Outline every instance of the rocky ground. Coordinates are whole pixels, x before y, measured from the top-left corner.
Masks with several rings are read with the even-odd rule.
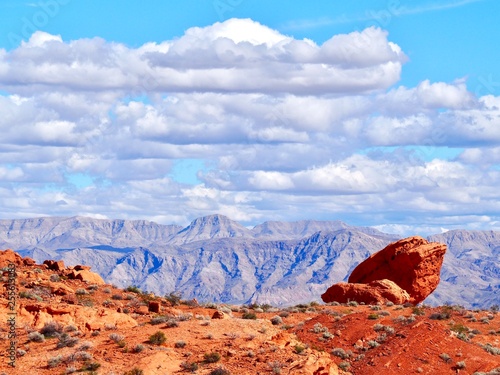
[[[427,307],[387,303],[379,305],[359,305],[355,303],[322,305],[314,302],[279,310],[270,306],[234,306],[215,304],[199,304],[195,301],[184,301],[174,294],[162,297],[142,292],[133,287],[123,290],[104,284],[101,278],[84,267],[65,267],[60,263],[37,264],[12,252],[0,252],[3,288],[0,298],[0,374],[68,374],[72,373],[105,374],[234,374],[310,374],[314,375],[349,374],[500,374],[500,314],[495,306],[489,310],[468,311],[458,306]],[[10,342],[15,332],[15,359],[9,357]],[[9,302],[16,302],[15,310],[11,311]],[[15,330],[10,328],[9,320],[15,322]],[[16,289],[15,294],[8,292],[14,284]],[[14,360],[16,367],[8,366]]]

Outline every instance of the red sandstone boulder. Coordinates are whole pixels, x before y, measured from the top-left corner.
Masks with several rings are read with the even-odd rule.
[[[148,307],[148,311],[151,312],[156,313],[160,313],[161,305],[159,301],[149,301]]]
[[[68,276],[69,278],[81,280],[81,281],[89,283],[89,284],[104,285],[105,283],[101,276],[96,273],[86,270],[77,271],[73,270]]]
[[[47,265],[49,270],[60,271],[64,270],[65,268],[64,262],[61,260],[57,261],[51,260],[46,260],[42,263]]]
[[[226,317],[224,313],[221,311],[217,310],[213,313],[212,318],[213,319],[225,319]]]
[[[34,260],[28,257],[23,258],[17,253],[9,249],[2,251],[0,251],[0,268],[4,268],[9,266],[9,264],[13,264],[17,266],[33,266],[37,263]]]
[[[446,245],[439,243],[431,243],[420,237],[416,236],[400,240],[373,254],[355,268],[348,279],[349,283],[361,283],[365,284],[373,281],[385,279],[391,280],[407,292],[410,296],[409,302],[416,304],[422,301],[435,290],[439,283],[440,279],[440,272],[446,250]]]
[[[410,299],[410,295],[393,282],[386,279],[373,281],[367,284],[351,283],[340,283],[332,285],[321,297],[325,303],[333,302],[346,303],[350,301],[362,302],[366,304],[381,304],[390,301],[396,304],[402,304],[408,302]]]

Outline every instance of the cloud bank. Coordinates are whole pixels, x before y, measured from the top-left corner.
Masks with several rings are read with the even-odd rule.
[[[298,40],[248,19],[232,19],[202,28],[190,28],[179,38],[133,48],[99,38],[65,41],[61,36],[38,32],[12,51],[0,50],[0,154],[0,200],[5,218],[47,215],[102,215],[106,217],[145,218],[165,223],[183,224],[197,216],[218,212],[249,224],[264,220],[339,219],[361,225],[384,225],[388,228],[450,228],[457,227],[499,229],[500,98],[490,95],[479,97],[470,92],[462,78],[450,83],[422,81],[415,87],[397,86],[407,57],[384,30],[372,27],[359,32],[335,35],[320,46],[311,40]],[[183,160],[197,160],[202,167],[195,177],[199,184],[186,184],[175,166]]]

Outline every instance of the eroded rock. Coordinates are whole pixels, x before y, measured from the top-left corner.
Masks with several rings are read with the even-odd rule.
[[[410,296],[409,302],[416,304],[422,301],[437,288],[440,280],[440,272],[446,250],[446,245],[439,243],[431,243],[420,237],[416,236],[400,240],[389,245],[360,263],[353,271],[348,280],[349,283],[361,283],[366,284],[378,280],[387,279],[392,281],[407,292]]]
[[[389,280],[385,279],[373,281],[367,284],[355,283],[340,283],[332,285],[321,297],[325,303],[333,302],[346,303],[350,301],[363,302],[367,304],[378,304],[390,301],[396,304],[402,304],[408,302],[410,298],[410,295],[396,284]]]

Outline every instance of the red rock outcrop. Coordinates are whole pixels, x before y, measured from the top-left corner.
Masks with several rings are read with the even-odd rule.
[[[426,297],[434,291],[438,285],[440,280],[440,272],[446,250],[446,245],[439,243],[431,243],[420,237],[416,236],[400,240],[387,246],[378,252],[373,254],[357,266],[351,274],[348,280],[349,283],[369,283],[376,280],[388,279],[392,281],[407,292],[410,296],[409,302],[416,304],[423,301]]]
[[[42,263],[46,265],[47,265],[48,269],[57,271],[61,271],[65,269],[65,266],[63,261],[61,260],[57,261],[53,260],[46,260]]]
[[[2,268],[6,267],[10,264],[14,264],[17,266],[31,266],[35,264],[35,262],[33,259],[26,257],[27,258],[22,258],[19,254],[9,249],[5,249],[7,250],[0,251],[0,268]]]
[[[104,285],[105,283],[101,276],[96,273],[86,270],[77,271],[73,270],[68,276],[69,276],[69,278],[80,280],[89,283],[89,284]]]
[[[415,304],[421,302],[436,289],[440,280],[440,272],[446,250],[446,245],[439,243],[431,243],[420,237],[416,236],[400,240],[391,244],[363,261],[352,272],[347,283],[339,283],[330,287],[321,297],[326,303],[336,301],[342,303],[348,302],[349,300],[373,304],[388,301],[399,304],[407,302]]]
[[[340,283],[332,285],[321,297],[323,301],[327,303],[332,302],[346,303],[350,301],[362,302],[366,304],[374,304],[385,303],[386,301],[390,301],[396,304],[402,304],[408,302],[410,299],[410,295],[393,282],[386,279],[373,281],[367,284],[353,283]]]

